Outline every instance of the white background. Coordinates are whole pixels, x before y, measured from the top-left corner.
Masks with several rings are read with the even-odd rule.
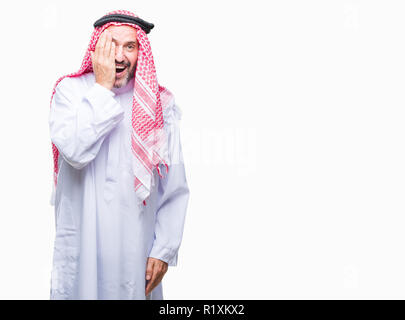
[[[401,1],[313,1],[212,1],[50,1],[31,1],[1,2],[1,118],[0,285],[0,299],[49,299],[50,279],[54,233],[54,214],[49,202],[51,191],[53,166],[48,121],[49,103],[53,86],[58,77],[78,70],[90,38],[93,22],[109,11],[126,8],[156,25],[149,36],[160,83],[172,90],[183,113],[181,135],[188,180],[191,194],[178,267],[170,267],[163,281],[164,299],[310,299],[405,298],[405,259],[404,254],[405,200],[405,108],[405,3]]]

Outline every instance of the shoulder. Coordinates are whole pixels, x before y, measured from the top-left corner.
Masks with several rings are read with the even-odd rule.
[[[73,74],[67,75],[59,78],[55,85],[55,91],[62,93],[67,94],[71,92],[75,92],[75,93],[84,91],[91,87],[95,82],[95,78],[92,72],[77,76]]]

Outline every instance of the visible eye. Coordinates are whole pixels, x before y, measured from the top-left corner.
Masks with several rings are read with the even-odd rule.
[[[127,48],[131,50],[136,48],[135,47],[134,45],[133,45],[128,45]]]

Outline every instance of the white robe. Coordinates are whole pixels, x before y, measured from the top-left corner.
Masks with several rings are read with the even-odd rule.
[[[160,178],[154,167],[152,190],[145,206],[137,202],[134,186],[134,176],[131,170],[131,148],[130,139],[133,86],[134,78],[123,88],[109,90],[96,83],[93,72],[75,78],[64,78],[57,87],[49,114],[50,138],[59,150],[59,164],[58,183],[51,199],[51,204],[55,205],[56,238],[54,244],[53,263],[50,294],[50,299],[163,299],[162,281],[149,295],[145,297],[145,277],[147,257],[153,257],[168,262],[169,266],[177,265],[178,252],[181,242],[189,194],[179,135],[180,110],[173,101],[163,112],[165,130],[169,136],[169,171],[167,175],[165,165],[159,165],[164,179]]]

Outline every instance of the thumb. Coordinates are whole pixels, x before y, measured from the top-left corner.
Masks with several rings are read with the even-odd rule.
[[[153,266],[153,260],[149,259],[148,260],[146,271],[146,280],[150,280],[152,276]]]

